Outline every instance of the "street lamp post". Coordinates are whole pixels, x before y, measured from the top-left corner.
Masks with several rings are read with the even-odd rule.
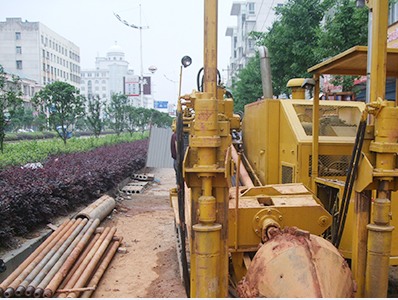
[[[144,83],[143,76],[143,63],[142,44],[142,30],[145,29],[149,29],[149,26],[141,26],[141,4],[139,5],[140,9],[140,26],[137,26],[133,24],[129,24],[126,20],[122,20],[120,16],[118,14],[114,13],[115,17],[122,23],[127,26],[132,28],[139,29],[140,31],[140,60],[141,64],[140,69],[140,78],[139,82],[140,86],[140,98],[142,108],[143,106],[143,93],[144,95],[143,86],[143,81]]]

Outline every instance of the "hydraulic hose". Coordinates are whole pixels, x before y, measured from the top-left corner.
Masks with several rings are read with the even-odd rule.
[[[178,205],[179,221],[177,225],[180,236],[181,242],[181,260],[184,285],[186,292],[188,298],[190,294],[190,276],[188,266],[186,251],[186,242],[185,244],[186,236],[185,211],[184,194],[183,162],[184,156],[183,128],[183,120],[181,112],[177,112],[177,124],[176,128],[177,138],[177,185]]]
[[[358,128],[356,138],[346,179],[345,184],[343,195],[341,202],[341,209],[338,217],[337,222],[335,233],[333,237],[333,243],[336,248],[338,248],[341,241],[342,236],[344,229],[347,214],[351,195],[359,160],[361,153],[366,127],[366,120],[361,120]]]

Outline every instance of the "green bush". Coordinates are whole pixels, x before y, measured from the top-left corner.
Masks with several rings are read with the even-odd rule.
[[[32,162],[42,162],[48,156],[64,153],[87,152],[102,146],[109,146],[118,144],[124,142],[133,142],[144,138],[141,133],[134,133],[131,137],[129,133],[124,133],[119,136],[115,135],[108,135],[97,138],[93,137],[83,138],[74,138],[69,139],[66,146],[64,146],[63,141],[59,138],[55,138],[48,140],[43,140],[21,141],[17,143],[8,143],[4,144],[4,154],[0,156],[0,169],[4,169],[10,166],[23,165]]]

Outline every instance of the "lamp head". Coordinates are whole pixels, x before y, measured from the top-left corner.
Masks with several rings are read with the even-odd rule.
[[[191,65],[192,61],[192,59],[188,56],[184,56],[181,61],[181,62],[184,67],[185,68]]]

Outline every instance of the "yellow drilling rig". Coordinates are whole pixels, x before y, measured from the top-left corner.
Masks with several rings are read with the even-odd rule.
[[[395,101],[385,100],[386,76],[398,77],[398,49],[387,49],[388,0],[365,0],[373,19],[370,47],[356,46],[309,69],[313,79],[293,79],[287,83],[292,89],[292,99],[273,99],[270,75],[263,74],[264,100],[254,102],[246,106],[243,118],[233,112],[233,98],[221,84],[217,67],[217,0],[204,0],[204,62],[202,84],[198,84],[198,90],[179,97],[176,120],[173,127],[177,134],[177,189],[172,191],[170,196],[175,215],[182,274],[188,297],[225,297],[229,295],[247,297],[387,297],[389,266],[398,264],[398,234],[394,229],[398,220],[392,217],[398,206],[390,203],[397,198],[398,109]],[[322,74],[356,75],[369,76],[369,102],[319,101],[319,79]],[[266,70],[269,62],[266,48],[260,48],[262,69]],[[313,89],[313,100],[305,100],[305,89]],[[189,57],[183,57],[181,71],[191,63]]]

